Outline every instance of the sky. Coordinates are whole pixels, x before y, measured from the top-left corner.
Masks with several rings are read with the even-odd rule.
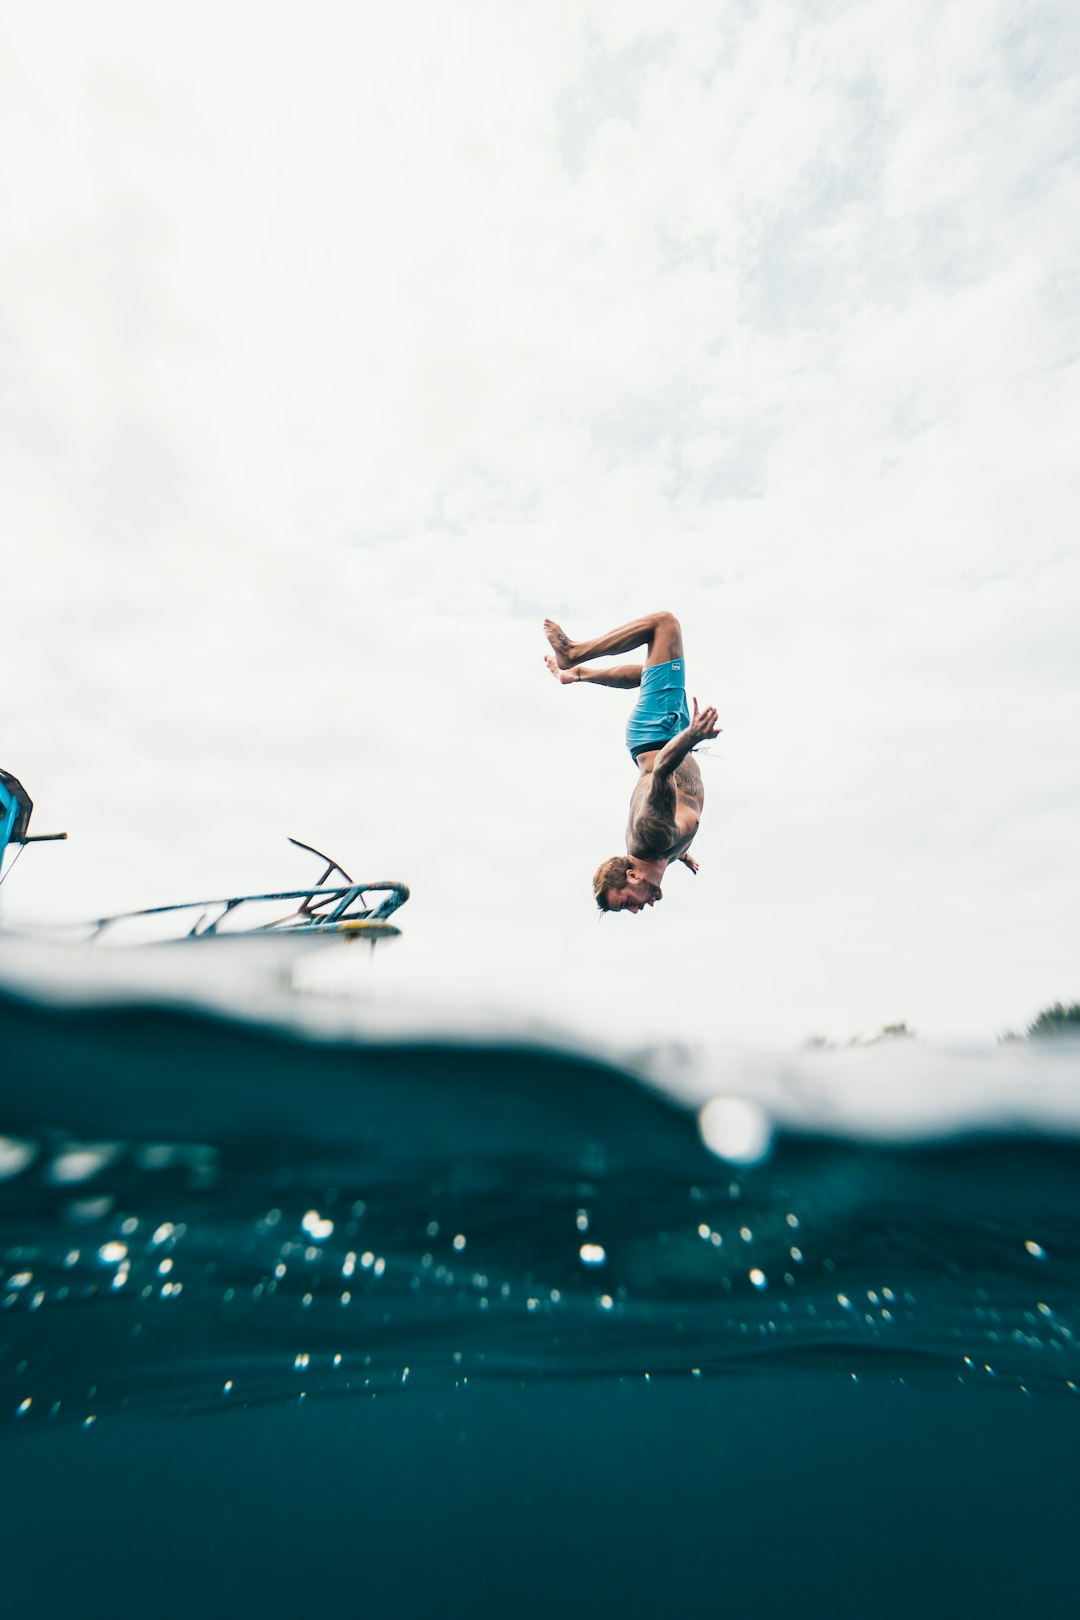
[[[68,830],[70,842],[28,850],[0,895],[7,924],[298,884],[315,874],[286,835],[329,849],[357,877],[405,879],[413,889],[396,943],[326,966],[327,985],[515,1009],[636,1037],[796,1042],[815,1033],[844,1039],[903,1019],[928,1038],[995,1037],[1056,999],[1078,999],[1080,674],[1077,427],[1080,398],[1080,15],[1067,0],[878,0],[873,4],[656,0],[279,5],[205,2],[172,9],[106,2],[0,9],[0,544],[6,684],[0,758],[36,800],[34,831]],[[651,914],[597,917],[592,870],[621,849],[633,771],[621,740],[632,693],[557,685],[543,667],[545,615],[586,637],[659,607],[681,617],[691,693],[718,707],[723,734],[700,761],[707,793],[695,878],[677,868]]]

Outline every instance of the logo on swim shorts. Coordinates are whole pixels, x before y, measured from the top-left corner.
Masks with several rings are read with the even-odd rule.
[[[679,671],[681,668],[681,664],[678,662],[673,662],[672,667],[674,671]]]

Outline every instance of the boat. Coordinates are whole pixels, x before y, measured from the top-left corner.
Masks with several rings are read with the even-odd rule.
[[[402,932],[389,918],[410,898],[407,884],[394,880],[356,882],[337,861],[310,845],[290,837],[289,843],[315,856],[326,866],[316,883],[305,888],[174,903],[112,914],[62,929],[69,939],[73,929],[84,942],[173,943],[185,940],[253,938],[267,936],[315,939],[363,939],[373,944]],[[0,885],[4,882],[27,844],[66,840],[67,833],[29,834],[33,803],[23,785],[10,773],[0,770]],[[4,872],[4,862],[11,848],[17,851]]]

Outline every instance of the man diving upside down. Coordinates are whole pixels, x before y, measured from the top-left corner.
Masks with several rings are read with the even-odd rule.
[[[663,898],[659,882],[670,863],[680,861],[696,874],[698,865],[687,853],[698,829],[704,801],[703,781],[690,751],[700,742],[719,736],[716,709],[709,706],[699,713],[696,697],[692,715],[687,707],[681,626],[672,613],[658,611],[591,641],[572,642],[557,623],[545,619],[544,628],[553,653],[544,659],[552,674],[565,686],[581,681],[618,688],[640,688],[640,696],[627,724],[626,743],[640,774],[631,799],[626,835],[626,855],[607,859],[594,874],[593,889],[600,910],[637,912]],[[624,653],[643,645],[649,649],[646,662],[595,669],[582,667],[595,659]]]

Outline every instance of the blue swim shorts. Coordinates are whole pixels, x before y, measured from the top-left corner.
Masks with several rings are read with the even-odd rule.
[[[626,740],[632,759],[644,751],[660,747],[691,723],[685,691],[685,667],[682,658],[673,661],[644,667],[637,702],[627,724]]]

